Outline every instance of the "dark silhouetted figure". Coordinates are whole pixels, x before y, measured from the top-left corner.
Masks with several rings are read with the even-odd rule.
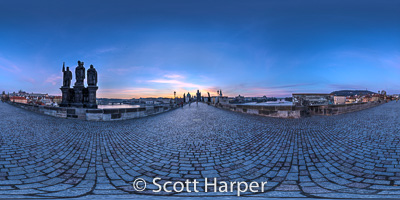
[[[75,86],[84,86],[85,73],[84,62],[78,61],[78,65],[75,70],[76,78]]]
[[[65,63],[63,63],[63,71],[62,69],[63,75],[63,85],[64,87],[68,87],[69,88],[71,84],[72,77],[72,73],[69,69],[69,67],[67,67],[66,71],[65,68]]]
[[[93,65],[90,65],[90,67],[87,71],[87,75],[88,79],[87,80],[87,84],[90,86],[96,86],[97,84],[97,72],[95,68],[94,69]]]

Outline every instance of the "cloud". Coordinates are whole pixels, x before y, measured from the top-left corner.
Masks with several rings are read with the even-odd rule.
[[[207,88],[208,86],[198,84],[186,81],[186,77],[180,74],[174,73],[166,73],[166,74],[162,76],[166,78],[161,78],[149,80],[147,82],[151,83],[168,84],[173,88],[178,88],[176,89],[183,90],[198,89]]]
[[[173,79],[178,78],[184,79],[185,77],[181,75],[177,74],[167,74],[169,75],[164,75],[164,77]]]
[[[115,73],[119,75],[123,75],[130,72],[139,71],[143,69],[143,67],[141,66],[133,66],[129,67],[120,67],[114,68],[116,67],[110,67],[107,71]]]
[[[303,83],[283,85],[269,86],[263,86],[260,84],[238,83],[238,84],[226,86],[217,89],[222,89],[224,97],[225,96],[233,97],[239,95],[243,96],[252,97],[261,97],[265,95],[265,96],[272,97],[288,97],[292,96],[292,93],[301,92],[304,90],[303,86],[315,85],[313,84],[315,83]],[[301,89],[302,91],[298,91]],[[215,94],[216,96],[216,91]]]
[[[394,54],[390,56],[386,56],[385,58],[381,58],[380,60],[382,64],[382,66],[387,67],[395,68],[396,69],[400,69],[400,52],[398,52],[394,53]]]
[[[45,81],[47,83],[51,83],[53,85],[62,84],[62,76],[56,75],[57,74],[52,74],[52,75],[48,77]]]
[[[223,94],[226,95],[231,96],[235,96],[239,95],[253,97],[267,96],[282,97],[287,96],[291,96],[292,92],[288,90],[282,88],[264,87],[246,87],[238,89],[239,88],[235,88],[231,87],[233,88],[227,88],[225,92],[223,90]]]
[[[104,56],[108,54],[113,53],[116,51],[120,50],[119,49],[115,47],[102,47],[100,48],[95,49],[85,52],[84,55],[85,57],[92,58],[98,58],[102,56]]]
[[[127,93],[144,92],[153,91],[157,91],[157,89],[151,88],[136,88],[132,87],[134,88],[128,88],[116,89],[108,88],[110,89],[104,88],[106,89],[101,89],[101,91],[106,92],[114,92],[118,91],[118,93]]]
[[[396,51],[394,52],[384,53],[380,53],[373,50],[367,49],[362,49],[360,50],[354,50],[340,51],[335,53],[335,55],[339,57],[339,59],[347,58],[356,59],[367,61],[371,63],[373,63],[377,66],[387,68],[391,68],[400,69],[400,52]]]
[[[170,84],[174,86],[174,87],[181,88],[196,88],[201,89],[199,88],[204,88],[205,86],[200,85],[192,83],[186,82],[181,81],[173,79],[153,79],[155,80],[150,80],[147,82],[155,83],[166,84]]]
[[[32,85],[36,85],[37,82],[36,81],[34,78],[23,75],[19,76],[18,75],[18,80],[21,81],[30,83]]]
[[[12,62],[9,60],[3,57],[0,57],[0,69],[4,69],[3,70],[13,73],[16,73],[21,72],[21,69]]]
[[[106,47],[104,48],[100,48],[95,50],[96,55],[97,54],[101,54],[111,52],[118,50],[116,47]]]
[[[276,88],[278,89],[283,88],[292,88],[305,86],[314,85],[313,83],[301,83],[297,84],[293,84],[285,85],[275,86],[267,87],[271,89]]]
[[[130,87],[128,88],[115,89],[109,88],[100,88],[98,93],[98,97],[103,98],[122,98],[127,99],[145,97],[171,97],[174,95],[169,91],[159,89],[142,87]]]
[[[351,89],[362,90],[366,89],[367,86],[366,85],[350,84],[329,84],[328,87],[333,89],[336,90],[342,90]]]

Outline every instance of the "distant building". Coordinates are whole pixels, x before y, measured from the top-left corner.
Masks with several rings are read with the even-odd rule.
[[[29,94],[24,91],[20,90],[19,91],[19,92],[14,95],[16,96],[25,97]]]
[[[48,106],[53,105],[53,100],[50,98],[41,98],[40,101],[41,103]]]
[[[347,97],[346,100],[345,104],[348,104],[357,103],[357,98],[355,97]]]
[[[164,98],[160,97],[158,98],[151,97],[147,98],[140,98],[137,102],[137,103],[142,104],[169,104],[171,103],[171,99],[169,98]]]
[[[230,99],[226,96],[212,96],[211,99],[211,103],[214,104],[220,103],[225,104],[229,104],[230,100],[233,100],[231,99]]]
[[[229,100],[231,100],[227,97],[229,96],[220,96],[219,99],[219,103],[225,104],[229,104]]]
[[[245,97],[240,95],[239,93],[239,95],[234,98],[234,99],[229,102],[231,103],[245,103]]]
[[[211,99],[211,103],[214,104],[219,103],[219,96],[212,96]]]
[[[332,96],[334,95],[323,93],[294,93],[293,95],[292,93],[293,99],[293,104],[297,106],[311,106],[326,105],[333,104],[333,100]]]
[[[48,94],[36,93],[28,93],[30,94],[26,94],[26,96],[33,97],[33,98],[46,97],[46,99],[49,95]]]
[[[341,104],[345,104],[346,102],[346,97],[344,96],[334,96],[334,104],[336,105]]]
[[[244,101],[247,102],[252,102],[253,101],[253,97],[244,97]]]
[[[157,103],[158,102],[165,104],[170,104],[171,103],[171,99],[169,98],[164,98],[160,97],[157,99]]]
[[[28,93],[24,91],[20,90],[19,89],[18,93],[13,92],[13,96],[24,97],[30,97],[31,99],[33,98],[46,97],[46,98],[50,96],[46,93],[47,94],[41,93]]]
[[[60,104],[62,100],[62,96],[54,96],[53,98],[53,102],[58,104],[59,105]]]
[[[380,95],[379,94],[375,94],[371,97],[371,101],[379,101],[380,99]]]
[[[367,95],[362,98],[362,102],[368,102],[372,101],[372,100],[371,96]]]
[[[12,102],[21,103],[27,104],[28,102],[28,101],[25,97],[13,96],[11,97],[10,98],[11,103]]]

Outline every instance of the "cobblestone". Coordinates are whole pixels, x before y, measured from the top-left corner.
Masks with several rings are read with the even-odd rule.
[[[243,193],[242,196],[261,197],[292,197],[359,198],[400,198],[400,173],[399,169],[400,155],[400,104],[391,102],[380,106],[357,112],[334,116],[318,116],[300,119],[286,119],[270,118],[226,111],[200,103],[170,111],[159,115],[134,120],[106,122],[94,122],[57,118],[23,110],[4,103],[0,103],[0,128],[0,198],[76,197],[83,198],[92,196],[99,197],[142,197],[149,198],[149,195],[172,195],[169,193],[152,193],[155,186],[150,183],[154,177],[162,177],[161,183],[167,181],[185,181],[185,178],[198,179],[218,177],[219,180],[234,181],[268,181],[264,192],[254,193]],[[143,192],[134,191],[131,185],[135,178],[142,178],[148,182],[149,187]],[[194,196],[233,195],[237,193],[190,193],[171,194],[174,196]],[[200,191],[204,191],[204,184],[200,184]]]

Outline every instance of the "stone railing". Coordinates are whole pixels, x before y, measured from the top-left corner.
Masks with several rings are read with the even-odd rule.
[[[309,115],[306,108],[305,107],[287,106],[274,106],[252,105],[230,104],[223,104],[217,103],[219,104],[215,104],[215,106],[221,108],[237,112],[245,113],[264,116],[282,118],[299,118],[304,117]]]
[[[10,104],[15,106],[21,108],[35,112],[62,118],[70,118],[83,120],[94,121],[105,121],[124,120],[128,119],[139,118],[161,113],[168,111],[174,108],[168,105],[160,105],[148,106],[136,108],[132,108],[92,109],[83,108],[61,107],[54,107],[38,105],[33,105],[13,102],[9,102]]]
[[[222,103],[212,104],[207,102],[208,105],[212,105],[221,108],[233,111],[251,114],[271,117],[286,118],[300,118],[309,116],[314,115],[336,115],[341,114],[358,111],[369,108],[377,106],[386,103],[383,101],[381,102],[370,102],[350,104],[335,105],[313,106],[304,107],[296,106],[272,106],[254,105],[232,104],[220,104]]]
[[[385,101],[380,101],[382,102],[373,101],[375,102],[367,102],[348,104],[331,105],[317,106],[309,106],[309,111],[311,115],[336,115],[341,114],[358,111],[369,108],[377,106],[385,103]]]

